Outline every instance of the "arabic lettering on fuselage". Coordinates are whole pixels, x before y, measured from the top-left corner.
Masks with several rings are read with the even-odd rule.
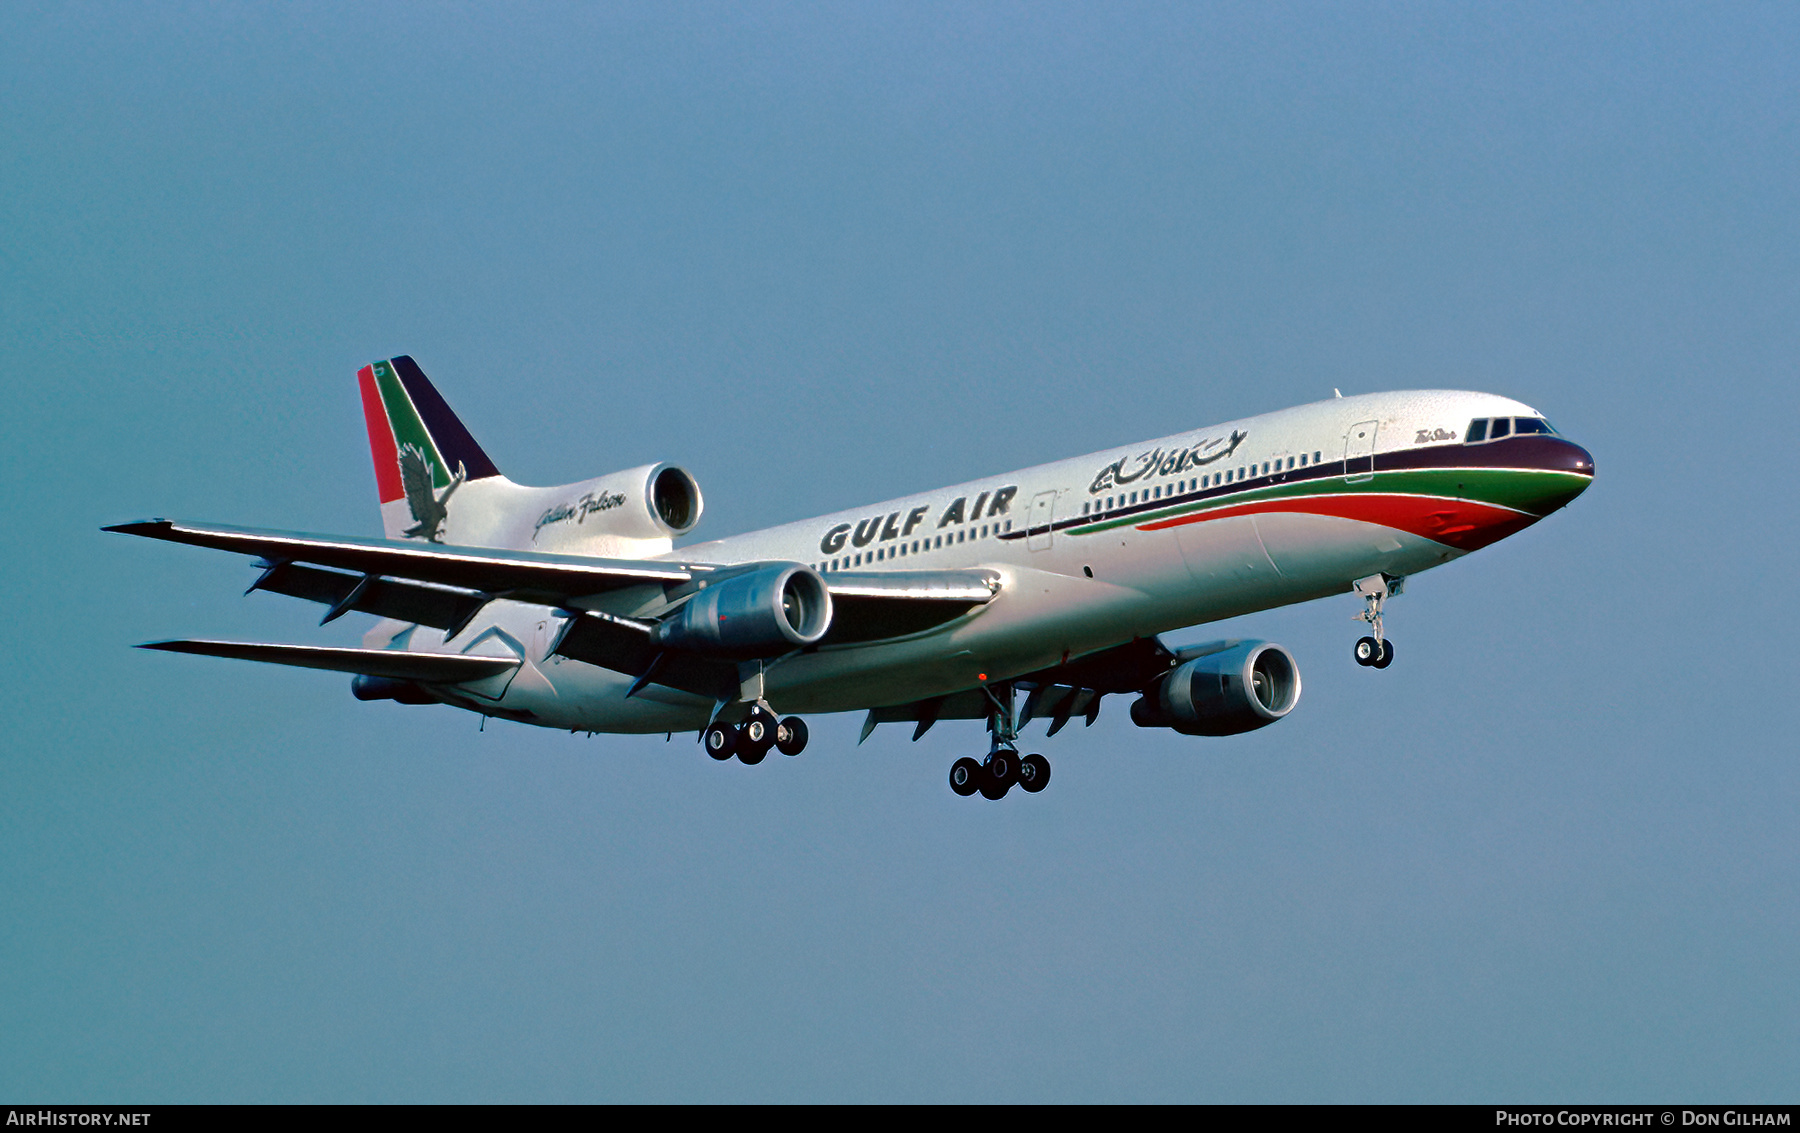
[[[835,555],[849,545],[859,549],[874,543],[910,538],[929,516],[934,505],[923,504],[904,511],[866,518],[854,524],[841,523],[829,529],[820,540],[820,551],[826,555]],[[978,493],[971,507],[968,496],[959,496],[943,509],[933,529],[940,531],[955,524],[965,524],[1009,514],[1010,505],[1018,490],[1015,485]]]
[[[1228,439],[1217,437],[1199,442],[1188,448],[1169,450],[1159,448],[1131,457],[1124,457],[1104,467],[1097,473],[1088,490],[1091,495],[1097,495],[1114,487],[1131,484],[1147,477],[1153,478],[1174,475],[1230,457],[1248,436],[1246,432],[1234,430]]]
[[[626,498],[622,493],[613,492],[609,493],[586,493],[577,502],[559,504],[545,510],[537,521],[534,530],[534,540],[544,526],[573,519],[580,525],[589,514],[609,510],[624,505]]]

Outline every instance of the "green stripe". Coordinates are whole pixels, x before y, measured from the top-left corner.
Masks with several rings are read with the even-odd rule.
[[[399,379],[387,362],[376,362],[374,366],[377,387],[381,395],[391,429],[395,436],[397,448],[410,444],[423,450],[432,468],[434,486],[443,487],[449,484],[451,478],[440,454]]]
[[[1417,469],[1381,472],[1349,482],[1340,476],[1271,486],[1180,504],[1127,517],[1077,525],[1071,533],[1088,534],[1158,522],[1221,508],[1272,500],[1350,494],[1404,494],[1462,499],[1519,510],[1539,517],[1550,512],[1591,479],[1578,473],[1527,469]]]

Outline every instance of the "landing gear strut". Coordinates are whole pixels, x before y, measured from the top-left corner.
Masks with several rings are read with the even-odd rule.
[[[1365,610],[1354,618],[1369,623],[1374,635],[1361,637],[1356,643],[1353,655],[1358,665],[1384,669],[1392,663],[1394,652],[1392,642],[1384,636],[1383,611],[1386,599],[1402,593],[1404,579],[1375,574],[1352,583],[1353,589],[1365,600]]]
[[[1017,718],[1013,709],[1014,689],[1010,684],[983,687],[989,699],[988,728],[992,736],[987,758],[981,762],[969,757],[959,758],[952,766],[949,777],[951,789],[961,797],[980,792],[986,799],[997,800],[1005,796],[1015,783],[1032,793],[1042,790],[1050,779],[1050,764],[1042,755],[1032,754],[1021,758],[1017,751]]]

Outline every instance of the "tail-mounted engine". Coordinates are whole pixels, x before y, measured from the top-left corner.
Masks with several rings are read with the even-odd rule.
[[[1187,660],[1144,690],[1144,695],[1131,706],[1131,719],[1141,727],[1167,727],[1186,735],[1219,736],[1236,734],[1263,727],[1285,717],[1299,699],[1301,683],[1296,661],[1282,646],[1260,641],[1231,641],[1220,643],[1210,651]]]
[[[508,504],[515,521],[527,526],[506,543],[539,551],[636,558],[670,550],[673,538],[688,533],[700,520],[704,503],[696,480],[681,467],[657,463],[619,472],[559,488],[522,489],[530,499]]]
[[[723,658],[766,658],[819,642],[830,627],[832,612],[831,596],[822,577],[810,568],[798,564],[761,569],[719,582],[696,594],[655,631],[658,646]]]

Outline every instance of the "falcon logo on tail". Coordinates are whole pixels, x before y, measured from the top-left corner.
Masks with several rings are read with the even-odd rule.
[[[447,503],[450,497],[467,478],[466,467],[459,461],[456,473],[441,495],[435,494],[431,464],[426,454],[419,446],[407,444],[402,446],[399,458],[400,475],[408,507],[416,523],[404,532],[405,538],[420,537],[432,542],[441,542],[441,528],[447,517]]]

